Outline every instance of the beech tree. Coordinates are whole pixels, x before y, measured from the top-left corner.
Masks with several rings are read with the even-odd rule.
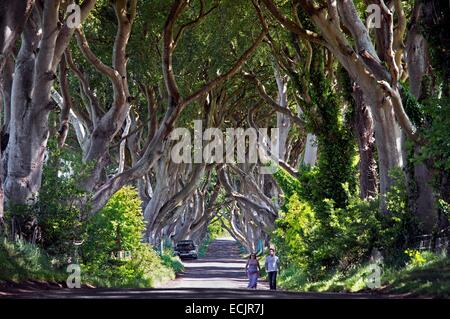
[[[380,9],[380,25],[375,29],[372,37],[370,30],[361,19],[357,9],[353,1],[329,1],[321,7],[312,1],[299,1],[291,4],[291,17],[284,13],[272,0],[263,0],[264,5],[273,17],[288,30],[304,41],[317,44],[327,49],[346,70],[361,92],[364,102],[369,108],[374,121],[375,144],[377,149],[380,187],[380,195],[385,195],[391,186],[390,170],[404,165],[405,159],[402,154],[401,133],[419,146],[427,142],[415,126],[405,111],[400,84],[401,79],[407,77],[407,70],[404,65],[404,42],[406,31],[406,20],[404,11],[401,1],[391,1],[387,4],[383,1],[367,1],[365,5],[374,4]],[[435,223],[436,217],[436,211],[432,210],[427,212],[427,217],[420,216],[425,228],[430,231]],[[306,29],[299,19],[299,11],[305,14],[313,26],[313,30]],[[382,200],[382,210],[386,209]],[[397,24],[393,26],[396,18]]]
[[[11,69],[7,70],[14,73],[10,93],[3,94],[11,96],[9,105],[5,107],[10,115],[8,126],[8,132],[9,138],[5,156],[7,163],[5,183],[5,197],[10,204],[27,204],[35,200],[40,186],[42,171],[45,155],[45,150],[48,138],[48,114],[54,109],[55,104],[51,98],[51,89],[56,77],[56,71],[64,53],[75,30],[65,22],[61,23],[59,12],[65,8],[60,1],[29,2],[19,1],[12,5],[10,9],[16,11],[15,6],[25,8],[24,19],[20,19],[15,23],[23,23],[15,28],[16,32],[10,35],[14,37],[5,47],[7,51],[3,53],[7,59],[18,31],[23,30],[21,34],[21,44],[16,58],[14,71]],[[80,20],[84,21],[94,6],[95,1],[84,1],[81,6],[80,13]]]
[[[389,172],[402,167],[408,182],[409,209],[421,220],[424,233],[444,228],[447,223],[436,199],[448,198],[448,176],[435,150],[429,151],[428,145],[438,145],[430,134],[431,121],[422,106],[430,99],[448,96],[448,74],[438,76],[433,68],[433,57],[445,43],[445,36],[432,34],[442,19],[422,1],[408,4],[401,1],[278,1],[268,0],[240,2],[230,0],[214,1],[93,0],[75,1],[19,0],[0,4],[0,94],[2,101],[1,163],[0,168],[0,220],[3,215],[3,197],[9,210],[17,206],[30,206],[38,201],[44,165],[51,165],[48,142],[56,140],[58,150],[70,149],[82,155],[82,164],[86,170],[76,183],[84,194],[75,204],[92,218],[124,185],[136,185],[142,200],[143,218],[146,223],[145,240],[155,245],[168,238],[175,240],[191,238],[198,242],[203,239],[212,220],[217,221],[250,251],[255,251],[260,240],[269,241],[288,196],[276,176],[261,173],[262,161],[251,163],[212,161],[177,163],[171,158],[175,143],[171,135],[177,127],[194,134],[193,120],[202,120],[203,129],[216,128],[224,132],[230,128],[279,128],[277,166],[305,187],[321,184],[311,197],[317,202],[331,199],[335,209],[346,209],[355,192],[365,204],[380,196],[380,212],[390,215],[386,200],[394,181]],[[379,8],[379,26],[365,20],[369,4]],[[71,24],[71,9],[78,2],[80,11],[80,25]],[[268,136],[254,142],[267,150]],[[352,169],[358,154],[358,173]],[[429,154],[424,161],[416,160],[425,153]],[[189,155],[195,156],[200,150],[191,149]],[[439,190],[431,184],[438,178]]]

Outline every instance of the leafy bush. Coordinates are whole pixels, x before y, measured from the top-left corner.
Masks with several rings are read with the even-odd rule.
[[[420,153],[416,160],[421,161],[432,159],[434,167],[445,172],[450,170],[450,147],[449,132],[448,128],[450,127],[450,98],[442,97],[444,98],[430,98],[422,102],[424,110],[428,116],[427,118],[428,126],[422,130],[424,130],[424,134],[428,141],[420,150]]]
[[[83,246],[83,256],[85,260],[94,263],[102,263],[110,259],[111,254],[115,254],[121,251],[132,251],[140,246],[143,231],[145,230],[145,226],[142,215],[141,206],[141,202],[135,189],[130,187],[125,187],[114,194],[101,211],[91,218],[87,226],[87,238],[86,242]]]
[[[441,260],[443,256],[440,254],[434,253],[430,251],[421,251],[414,249],[408,249],[403,252],[410,258],[410,259],[407,264],[407,268],[419,268],[435,262]]]
[[[177,256],[173,256],[173,253],[169,254],[165,254],[161,255],[161,257],[163,264],[169,268],[174,270],[175,273],[178,273],[184,271],[184,266],[179,257]]]
[[[79,187],[80,180],[86,179],[94,163],[83,163],[80,153],[68,148],[59,149],[56,145],[57,141],[51,140],[48,147],[50,152],[49,159],[44,167],[42,184],[37,203],[33,208],[38,216],[39,226],[42,232],[42,240],[41,245],[46,251],[55,256],[73,257],[74,253],[74,247],[73,242],[81,239],[84,231],[85,231],[83,221],[85,217],[87,207],[79,205],[87,194]]]
[[[443,200],[444,199],[439,199],[438,202],[438,206],[440,210],[447,218],[450,224],[450,204]]]
[[[381,250],[386,256],[393,256],[388,261],[395,260],[400,263],[406,263],[406,257],[403,252],[410,241],[413,230],[417,228],[411,215],[407,209],[406,196],[403,175],[396,171],[392,171],[392,177],[394,182],[386,200],[389,213],[385,214],[379,212],[379,199],[362,200],[357,196],[349,194],[346,207],[336,207],[333,200],[324,199],[320,202],[312,199],[311,192],[305,191],[310,185],[305,187],[303,183],[287,182],[288,190],[292,195],[288,197],[279,216],[273,236],[274,243],[278,248],[278,252],[285,267],[295,265],[302,270],[302,275],[311,280],[319,280],[324,278],[334,271],[346,273],[356,266],[367,260],[374,248]],[[310,169],[306,175],[312,174]],[[283,174],[283,179],[289,179]]]
[[[75,248],[73,244],[74,240],[80,240],[84,231],[83,224],[84,212],[81,208],[80,202],[86,194],[78,186],[79,180],[85,177],[92,164],[82,164],[81,154],[69,148],[60,149],[56,146],[57,142],[55,139],[50,139],[48,145],[48,158],[43,169],[42,184],[38,197],[33,205],[9,205],[6,210],[6,223],[9,227],[10,232],[14,230],[13,237],[19,237],[37,244],[53,257],[58,258],[61,263],[66,263],[73,257]]]
[[[88,222],[86,240],[82,247],[83,261],[83,270],[91,277],[96,278],[96,283],[101,285],[110,286],[133,287],[149,287],[166,278],[174,278],[174,263],[163,259],[147,244],[141,242],[142,234],[145,229],[141,208],[141,203],[137,191],[131,187],[124,187],[113,196],[101,211]],[[117,258],[121,253],[130,258]]]
[[[145,228],[142,215],[140,199],[135,189],[126,187],[116,193],[99,213],[87,221],[78,202],[84,194],[78,190],[77,180],[81,175],[73,175],[77,159],[55,149],[51,156],[52,163],[47,163],[44,169],[43,186],[36,204],[28,207],[9,207],[6,218],[8,226],[14,220],[14,227],[21,228],[17,232],[24,239],[8,246],[8,250],[2,249],[2,278],[22,280],[26,279],[55,278],[51,273],[62,273],[61,280],[65,281],[67,274],[61,269],[69,263],[78,262],[82,268],[82,282],[100,286],[145,287],[153,286],[159,282],[174,278],[176,272],[182,270],[182,264],[175,258],[160,256],[148,245],[141,242],[142,234]],[[84,239],[78,259],[74,242]],[[121,259],[115,257],[124,252],[130,253],[131,258]],[[33,238],[42,249],[24,242]],[[46,260],[51,258],[52,266]],[[83,170],[78,166],[78,172]]]
[[[281,259],[285,259],[287,264],[295,263],[312,279],[318,279],[336,267],[344,271],[354,264],[359,262],[370,253],[380,224],[373,213],[378,205],[378,201],[362,201],[353,197],[346,209],[334,208],[332,201],[324,201],[322,208],[327,210],[328,219],[326,224],[318,218],[315,210],[307,203],[301,202],[295,194],[289,200],[288,211],[282,215],[277,225],[284,225],[275,231],[275,242],[278,248],[278,253],[283,255],[285,251],[289,252]],[[280,246],[280,241],[285,243]]]
[[[411,258],[410,263],[413,267],[420,266],[426,263],[426,259],[424,257],[422,253],[417,250],[412,249],[409,249],[405,250],[405,254],[406,254]]]
[[[413,240],[420,232],[420,226],[417,220],[408,208],[408,202],[405,177],[400,168],[389,171],[393,182],[386,196],[387,213],[385,214],[378,212],[377,217],[380,223],[376,245],[384,254],[388,263],[395,263],[402,266],[406,261],[404,253],[405,249],[414,244]]]

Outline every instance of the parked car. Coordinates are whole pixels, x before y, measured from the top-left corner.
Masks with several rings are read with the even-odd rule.
[[[174,253],[181,258],[192,258],[197,259],[198,257],[198,252],[197,247],[193,241],[191,240],[183,240],[177,242],[174,248]]]

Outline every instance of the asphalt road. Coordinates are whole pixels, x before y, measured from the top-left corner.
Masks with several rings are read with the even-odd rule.
[[[267,282],[259,280],[257,290],[247,289],[247,280],[244,268],[247,260],[240,258],[238,245],[233,239],[218,239],[211,243],[205,257],[194,260],[184,260],[185,272],[178,275],[176,279],[157,288],[147,289],[122,289],[100,288],[89,288],[73,289],[53,287],[47,289],[28,287],[4,290],[0,289],[0,297],[7,298],[75,298],[89,299],[93,298],[108,299],[126,298],[175,299],[203,299],[228,298],[237,299],[260,298],[292,299],[343,298],[378,298],[382,296],[366,293],[302,293],[283,291],[269,291]],[[384,298],[389,297],[383,294]]]
[[[185,267],[185,272],[179,275],[177,279],[162,286],[161,288],[171,289],[175,288],[190,289],[194,288],[217,289],[246,289],[248,282],[245,271],[246,260],[241,258],[239,252],[239,248],[235,241],[231,239],[224,238],[213,241],[209,246],[206,255],[202,258],[195,260],[182,260]],[[269,290],[267,282],[259,280],[258,285],[258,289]]]

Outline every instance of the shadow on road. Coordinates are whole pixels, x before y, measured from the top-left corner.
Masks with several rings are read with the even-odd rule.
[[[307,299],[366,298],[385,298],[389,296],[366,294],[340,293],[302,293],[283,291],[270,291],[266,282],[260,280],[257,290],[247,289],[247,280],[245,272],[245,266],[246,260],[240,257],[238,244],[234,240],[222,239],[211,243],[205,257],[195,260],[183,261],[186,270],[178,275],[176,279],[159,288],[145,289],[83,288],[79,289],[57,288],[51,289],[32,287],[10,289],[4,292],[0,291],[0,297],[5,298],[70,298],[93,299],[141,299],[145,298],[152,299],[239,299],[260,298],[265,299],[269,298],[280,299]]]

